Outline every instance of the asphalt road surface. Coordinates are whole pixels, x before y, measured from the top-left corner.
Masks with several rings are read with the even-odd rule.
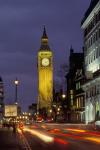
[[[18,129],[18,131],[15,135],[11,129],[0,129],[0,150],[100,150],[100,131],[94,131],[84,130],[80,128],[70,128],[72,127],[67,125],[61,124],[47,124],[43,123],[43,124],[38,123],[36,124],[25,126],[23,130]]]
[[[26,126],[22,132],[19,131],[21,142],[23,138],[23,140],[22,145],[26,145],[26,149],[33,150],[69,150],[100,150],[100,132],[98,131],[91,131],[80,129],[73,129],[66,126],[64,126],[58,125],[57,127],[54,125],[53,124],[51,129],[47,124],[35,124],[31,126]]]

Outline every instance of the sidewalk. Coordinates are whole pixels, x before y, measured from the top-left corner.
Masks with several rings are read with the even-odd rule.
[[[19,141],[19,138],[18,133],[13,133],[12,129],[10,128],[11,129],[5,128],[0,128],[0,150],[22,150],[21,145]]]

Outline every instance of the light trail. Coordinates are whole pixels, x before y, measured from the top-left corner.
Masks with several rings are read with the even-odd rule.
[[[68,142],[67,141],[60,138],[54,138],[50,136],[48,136],[39,132],[40,131],[35,131],[32,129],[30,129],[26,127],[25,126],[24,131],[26,131],[32,134],[33,135],[35,135],[43,141],[47,143],[51,143],[54,142],[58,143],[62,145],[68,145]]]
[[[75,132],[82,133],[82,136],[85,135],[97,136],[100,137],[100,132],[88,131],[89,130],[76,129],[69,128],[64,130],[69,131]]]
[[[30,129],[25,127],[24,130],[25,131],[29,132],[33,135],[35,135],[43,141],[47,143],[54,142],[54,138],[50,136],[48,136],[39,132],[40,131],[36,131],[32,129]]]
[[[67,145],[68,143],[68,142],[60,138],[55,138],[55,140],[54,141],[60,144]]]
[[[85,137],[84,139],[95,142],[99,144],[100,144],[100,138],[90,137]]]
[[[65,130],[71,131],[84,133],[86,132],[86,130],[76,129],[67,129]]]
[[[40,126],[45,129],[48,128],[44,125]]]
[[[73,138],[79,140],[86,140],[100,144],[100,135],[98,135],[95,133],[87,132],[86,130],[74,129],[65,129],[67,130],[76,132],[81,133],[83,133],[78,135],[77,136],[73,134],[67,133],[68,134],[64,133],[57,132],[59,133],[55,132],[55,130],[51,130],[50,133],[53,134],[51,133],[56,134],[58,134],[64,137],[65,136],[66,137]],[[98,137],[90,137],[90,136],[94,136],[94,135]],[[89,134],[90,134],[91,135],[89,135]],[[87,137],[86,138],[86,136],[87,136]]]
[[[61,131],[57,130],[55,132],[55,129],[52,130],[48,132],[54,135],[57,134],[55,135],[59,135],[63,137],[68,137],[76,139],[82,139],[82,137],[74,135],[73,135],[70,133],[62,133]]]

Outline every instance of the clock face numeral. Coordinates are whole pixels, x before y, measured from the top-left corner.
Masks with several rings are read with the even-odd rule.
[[[43,58],[42,61],[42,66],[46,66],[44,67],[49,66],[50,62],[49,58]]]

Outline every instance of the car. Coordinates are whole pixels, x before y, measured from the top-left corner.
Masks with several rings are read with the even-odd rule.
[[[53,117],[47,117],[45,122],[48,123],[53,123],[54,121]]]
[[[60,115],[58,116],[57,117],[56,122],[60,123],[64,123],[65,121],[65,120],[64,116]]]
[[[45,120],[43,118],[39,116],[38,118],[37,116],[36,122],[39,123],[43,122]]]

